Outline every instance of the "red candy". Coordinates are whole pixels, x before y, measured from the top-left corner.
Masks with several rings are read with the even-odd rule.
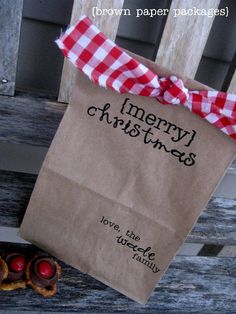
[[[42,262],[39,262],[37,266],[37,270],[38,272],[41,276],[42,277],[46,279],[51,278],[53,275],[53,268],[51,264],[49,262],[45,261],[40,261]]]
[[[10,261],[10,265],[9,265],[11,270],[14,272],[19,272],[24,270],[25,268],[25,261],[24,257],[20,256],[17,256],[13,257]]]

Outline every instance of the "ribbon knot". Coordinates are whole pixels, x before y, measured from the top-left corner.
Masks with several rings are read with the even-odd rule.
[[[187,87],[186,89],[183,82],[183,81],[175,76],[171,76],[167,78],[161,78],[160,81],[160,93],[157,97],[158,101],[159,101],[163,104],[169,104],[176,105],[183,104],[187,101],[189,96]]]
[[[65,31],[56,42],[58,46],[66,57],[80,70],[94,82],[103,87],[111,89],[121,93],[129,93],[142,96],[155,97],[160,103],[165,104],[178,105],[180,104],[218,128],[223,132],[236,140],[236,95],[224,93],[224,92],[206,90],[202,91],[196,91],[188,90],[184,85],[183,81],[175,76],[165,77],[160,77],[151,70],[125,52],[103,34],[92,22],[88,17],[82,16],[76,25],[70,27]]]

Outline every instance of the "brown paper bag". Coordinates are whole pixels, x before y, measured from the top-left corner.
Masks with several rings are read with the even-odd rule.
[[[20,235],[25,239],[44,249],[69,264],[94,277],[140,303],[145,303],[199,216],[236,153],[236,146],[233,140],[202,119],[181,107],[163,106],[155,99],[118,93],[98,87],[82,74],[78,73],[71,102],[65,114],[44,162],[20,230]],[[170,72],[141,57],[134,56],[160,76],[169,76]],[[182,78],[189,90],[206,89],[202,84]]]

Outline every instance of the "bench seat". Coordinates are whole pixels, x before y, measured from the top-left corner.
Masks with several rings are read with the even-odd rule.
[[[38,295],[30,289],[1,293],[0,302],[0,308],[4,308],[5,310],[40,311],[96,313],[137,313],[199,313],[203,310],[207,313],[234,313],[236,296],[235,284],[236,268],[236,260],[231,258],[185,256],[177,256],[153,293],[145,307],[131,300],[86,274],[84,274],[65,264],[60,261],[63,271],[63,275],[58,285],[58,292],[53,298],[44,298]],[[0,243],[0,251],[12,250],[19,251],[29,250],[34,251],[36,248],[31,245],[4,243]]]
[[[30,289],[5,292],[0,292],[0,308],[5,310],[71,312],[96,313],[100,312],[105,313],[197,313],[204,311],[208,313],[236,313],[236,291],[235,287],[236,277],[236,260],[232,257],[202,256],[191,256],[177,255],[164,276],[145,307],[131,300],[87,275],[61,262],[63,275],[58,286],[58,293],[52,298],[43,298],[35,293]],[[2,152],[2,160],[9,155],[9,147],[21,146],[37,155],[39,151],[43,154],[37,164],[37,170],[39,168],[61,120],[66,106],[44,98],[21,95],[14,97],[0,96],[0,145],[7,150]],[[219,197],[212,197],[193,229],[187,238],[185,243],[219,246],[236,246],[236,200]],[[19,228],[37,177],[38,170],[31,171],[27,166],[20,166],[18,170],[6,168],[5,164],[1,168],[1,156],[0,158],[0,227],[13,228]],[[0,242],[0,252],[13,251],[34,253],[37,248],[29,244],[6,242]],[[26,154],[14,157],[22,159],[27,158]],[[232,164],[230,171],[235,170],[235,164]],[[27,160],[22,163],[27,165]]]

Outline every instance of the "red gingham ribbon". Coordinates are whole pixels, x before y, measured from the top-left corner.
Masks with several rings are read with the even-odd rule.
[[[160,78],[153,72],[135,59],[131,57],[103,34],[92,22],[88,17],[82,16],[76,25],[70,27],[56,41],[57,45],[68,59],[94,82],[101,86],[112,89],[121,93],[129,93],[144,96],[156,97],[158,101],[164,104],[182,105],[209,122],[231,137],[236,139],[236,95],[217,91],[190,91],[184,86],[183,81],[175,76],[165,77]]]

